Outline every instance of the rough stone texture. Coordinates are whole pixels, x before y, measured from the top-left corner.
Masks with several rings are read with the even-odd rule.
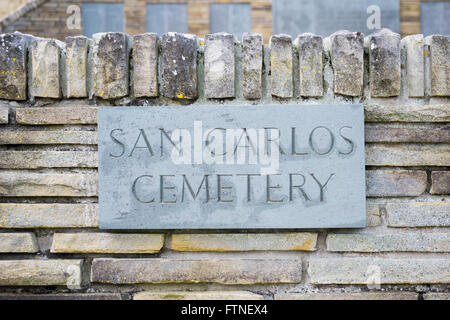
[[[408,93],[409,97],[423,97],[425,88],[424,85],[424,38],[422,34],[416,34],[405,37],[401,41],[402,47],[406,50],[407,62],[407,69]]]
[[[425,44],[429,46],[430,52],[430,67],[431,89],[431,96],[450,96],[450,36],[434,35],[425,38]]]
[[[31,125],[41,125],[64,124],[97,124],[97,107],[92,107],[81,105],[80,106],[59,108],[56,113],[54,107],[26,108],[16,108],[16,120],[18,124]]]
[[[401,74],[400,67],[401,63],[400,54],[400,35],[388,29],[381,29],[368,36],[369,64],[369,73],[370,91],[371,97],[386,97],[397,96],[400,94],[401,82]]]
[[[23,145],[42,145],[65,144],[73,144],[96,145],[98,140],[96,131],[59,131],[20,131],[2,132],[0,136],[0,145],[8,145],[12,144]]]
[[[450,227],[450,203],[446,202],[406,202],[404,203],[386,203],[386,209],[387,215],[386,220],[389,227]]]
[[[70,286],[74,288],[79,288],[81,283],[81,272],[82,260],[58,260],[52,259],[50,260],[0,260],[0,286],[49,286],[53,285],[62,286]]]
[[[158,96],[158,82],[157,78],[158,66],[158,35],[154,33],[147,33],[133,36],[133,76],[132,81],[133,95],[136,97],[154,97]]]
[[[2,151],[0,159],[0,169],[28,169],[51,168],[97,168],[98,164],[98,153],[95,151]]]
[[[32,233],[0,233],[0,253],[34,253],[40,251],[36,241],[35,235]]]
[[[322,37],[320,36],[309,33],[305,33],[297,37],[295,44],[298,50],[299,56],[300,80],[300,95],[306,97],[319,97],[323,96],[323,46]]]
[[[338,31],[330,36],[331,48],[330,47],[331,63],[334,74],[334,93],[349,96],[359,96],[362,94],[363,86],[364,62],[364,38],[362,33],[358,32],[350,32],[345,30],[343,31]]]
[[[300,260],[288,259],[232,259],[198,260],[154,259],[93,259],[91,277],[92,282],[119,284],[154,283],[205,283],[238,284],[298,283],[301,281],[302,265]]]
[[[9,108],[5,107],[0,107],[0,124],[7,124],[9,121]],[[1,136],[0,138],[1,140]]]
[[[314,257],[309,259],[309,266],[308,273],[313,284],[372,284],[379,281],[379,284],[446,284],[450,282],[450,259],[436,259],[432,258],[422,259],[413,258],[403,259],[381,258],[369,258],[365,257],[355,258],[318,258]]]
[[[450,127],[446,125],[440,127],[428,128],[422,128],[418,127],[410,128],[393,127],[392,125],[372,124],[365,124],[365,142],[394,142],[398,143],[403,142],[438,143],[450,143]]]
[[[244,98],[249,99],[260,99],[262,96],[262,66],[263,56],[262,37],[260,34],[250,33],[244,33],[242,40],[242,53],[243,55],[242,60],[243,80],[242,78],[243,85],[242,89]]]
[[[89,47],[92,41],[84,36],[77,36],[75,37],[67,37],[65,42],[66,48],[66,66],[65,70],[66,74],[66,96],[70,98],[76,98],[87,97],[88,92],[87,89],[87,56]]]
[[[164,234],[128,234],[106,233],[55,233],[53,237],[53,242],[51,252],[58,253],[127,253],[131,254],[142,253],[155,253],[160,251],[164,242]]]
[[[0,294],[0,300],[121,300],[121,295],[113,293],[71,293],[69,294],[62,293],[58,294]]]
[[[161,39],[160,70],[159,69],[160,79],[160,94],[168,98],[189,99],[194,99],[198,97],[197,82],[197,38],[193,35],[169,32],[163,35]]]
[[[365,106],[365,120],[369,122],[450,122],[450,105],[446,104],[420,105],[376,105],[370,104]]]
[[[0,203],[0,228],[9,228],[13,229],[30,228],[89,228],[98,227],[98,211],[97,204],[60,204],[56,203],[46,204],[30,204],[8,203]]]
[[[134,294],[133,300],[264,300],[263,296],[249,292],[243,291],[216,291],[194,292],[173,291],[171,292],[147,292],[145,291]]]
[[[19,171],[13,172],[2,171],[0,174],[0,196],[11,197],[53,196],[82,197],[97,196],[97,174],[56,174],[24,173]]]
[[[407,144],[399,145],[393,144],[377,145],[369,144],[365,146],[366,161],[366,165],[373,166],[424,166],[448,166],[450,163],[450,157],[449,146],[445,144],[439,145],[433,145]]]
[[[414,292],[353,292],[355,293],[347,292],[336,292],[334,293],[296,293],[276,294],[274,298],[276,300],[418,300],[418,294]]]
[[[93,41],[92,56],[91,60],[93,76],[92,75],[94,92],[95,96],[105,99],[112,99],[124,97],[129,94],[129,40],[127,34],[116,32],[98,33],[93,35]]]
[[[30,53],[31,67],[28,71],[30,75],[29,88],[31,97],[61,98],[63,81],[60,81],[60,74],[63,70],[60,57],[65,49],[65,44],[60,41],[51,39],[32,39],[30,46]]]
[[[265,234],[237,233],[235,234],[173,234],[170,249],[178,251],[255,251],[259,250],[300,251],[314,251],[316,248],[317,234],[313,233],[289,233]]]
[[[282,35],[273,35],[270,39],[271,65],[271,95],[282,98],[289,98],[293,96],[293,53],[292,40],[290,35],[280,34]]]
[[[27,100],[27,48],[30,38],[31,37],[18,33],[14,33],[10,34],[0,34],[0,99],[17,100]]]
[[[423,299],[426,300],[450,300],[450,294],[448,293],[437,293],[429,292],[423,294]]]
[[[432,171],[431,176],[432,184],[430,192],[432,194],[450,194],[450,171]],[[449,147],[447,145],[447,156],[450,152],[449,151]],[[447,161],[446,163],[447,167],[450,163],[450,161]]]
[[[327,250],[339,252],[450,252],[450,243],[448,240],[448,234],[444,233],[435,233],[431,234],[425,233],[416,233],[405,234],[401,233],[385,234],[328,234],[327,239]]]
[[[205,98],[231,98],[235,96],[235,69],[234,46],[235,39],[233,35],[225,33],[218,33],[214,34],[209,34],[205,36],[204,68],[205,76]]]
[[[367,213],[366,222],[366,226],[369,227],[373,227],[381,225],[382,221],[381,220],[381,215],[379,206],[374,204],[367,204],[366,209],[366,215]]]
[[[366,192],[367,196],[377,197],[414,196],[418,196],[425,192],[427,183],[427,175],[425,171],[417,170],[366,170]]]

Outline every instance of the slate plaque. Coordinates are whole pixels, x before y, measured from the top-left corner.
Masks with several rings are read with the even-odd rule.
[[[364,121],[362,105],[266,105],[262,106],[183,106],[149,107],[99,107],[99,193],[100,227],[106,229],[228,229],[275,228],[353,228],[365,226],[365,188]]]
[[[435,34],[450,35],[450,2],[421,2],[421,31],[425,37],[427,36]]]
[[[174,32],[187,33],[188,29],[187,4],[181,4],[167,3],[155,4],[147,4],[146,9],[147,9],[146,26],[147,32],[153,32],[162,35],[167,32]]]
[[[360,31],[367,35],[381,28],[388,28],[395,32],[399,32],[400,26],[400,7],[399,0],[341,0],[337,1],[323,0],[278,0],[273,2],[273,22],[274,34],[283,33],[291,35],[294,39],[300,34],[307,32],[315,33],[324,37],[328,36],[338,30]]]
[[[92,39],[93,34],[101,32],[124,32],[124,8],[122,3],[83,3],[82,8],[83,35]]]

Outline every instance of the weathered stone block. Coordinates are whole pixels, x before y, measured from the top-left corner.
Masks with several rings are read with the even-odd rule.
[[[83,36],[78,36],[74,37],[67,37],[65,41],[66,49],[66,65],[65,69],[66,75],[66,96],[69,98],[76,98],[87,97],[87,55],[91,40]]]
[[[427,183],[427,175],[425,171],[415,170],[366,170],[366,192],[367,196],[379,197],[390,196],[396,196],[400,197],[405,196],[418,196],[425,192]]]
[[[362,33],[358,32],[350,32],[345,30],[343,31],[339,31],[331,35],[329,40],[331,46],[330,50],[331,62],[334,74],[334,93],[349,96],[359,96],[362,94],[363,86],[364,62],[364,38]]]
[[[448,145],[431,145],[409,144],[398,145],[396,144],[389,144],[381,145],[367,144],[365,148],[366,154],[366,165],[373,166],[447,166],[450,162],[450,154]]]
[[[127,253],[131,254],[140,253],[155,253],[160,251],[164,242],[164,234],[131,234],[97,233],[55,233],[53,237],[53,242],[51,252],[58,253]]]
[[[370,105],[365,105],[365,120],[369,122],[450,122],[450,105],[443,104],[423,105]]]
[[[365,125],[365,142],[409,142],[432,143],[450,143],[450,130],[445,126],[421,127],[417,126],[409,128],[402,127],[395,124],[391,125],[385,124],[375,124],[369,123]]]
[[[327,251],[346,252],[431,252],[450,252],[450,242],[448,241],[448,235],[444,233],[435,233],[431,234],[427,233],[415,233],[405,234],[396,233],[392,234],[329,234],[327,237]]]
[[[74,107],[67,107],[55,109],[55,107],[22,108],[16,108],[16,120],[18,124],[29,125],[42,125],[65,124],[97,124],[97,107],[93,107],[81,105]]]
[[[0,107],[0,124],[7,124],[9,121],[9,108],[5,107]]]
[[[430,52],[430,67],[431,89],[431,96],[450,96],[450,37],[441,35],[432,35],[425,38],[425,44],[429,46]]]
[[[27,47],[31,37],[17,32],[10,34],[0,34],[0,99],[17,100],[27,100]]]
[[[264,250],[291,251],[297,250],[302,251],[314,251],[316,248],[317,234],[313,233],[289,233],[267,234],[248,234],[173,234],[170,249],[178,251],[251,251]]]
[[[432,171],[431,176],[432,184],[430,192],[432,194],[450,194],[450,171]],[[446,145],[447,149],[447,157],[450,152],[449,153],[448,145]],[[448,166],[450,163],[447,159],[446,165]]]
[[[40,251],[36,241],[35,235],[32,233],[0,233],[0,253],[34,253]],[[1,215],[0,219],[2,219]]]
[[[375,204],[367,204],[366,207],[366,216],[367,214],[366,221],[366,226],[369,227],[373,227],[381,225],[381,215],[379,206]]]
[[[300,79],[300,95],[306,97],[319,97],[323,96],[323,44],[322,37],[320,36],[309,33],[305,33],[297,37],[295,44],[298,50],[299,57]]]
[[[168,98],[189,99],[196,99],[198,95],[197,84],[197,37],[193,35],[169,32],[163,35],[161,39],[161,45],[160,68],[159,72],[160,76],[160,94]]]
[[[311,283],[316,284],[372,284],[375,280],[381,284],[446,284],[450,282],[450,260],[429,258],[425,259],[410,258],[404,259],[380,258],[314,258],[309,259],[309,267],[308,272],[311,279]],[[379,279],[374,277],[379,273]]]
[[[154,33],[146,33],[133,36],[133,76],[132,81],[133,95],[136,97],[154,97],[158,96],[158,82],[157,78],[158,70],[158,35]]]
[[[372,97],[386,97],[397,96],[400,94],[401,82],[401,73],[400,68],[401,64],[400,51],[400,35],[388,29],[381,29],[368,36],[369,64],[370,93]]]
[[[95,151],[3,151],[0,160],[0,169],[27,169],[50,168],[96,168],[98,165],[98,153]]]
[[[117,32],[111,32],[107,33],[98,33],[93,35],[93,43],[91,60],[93,76],[92,75],[94,92],[95,96],[105,99],[113,99],[123,97],[129,95],[129,60],[130,42],[129,38],[126,34]]]
[[[422,34],[416,34],[405,37],[401,41],[402,47],[406,50],[407,62],[407,70],[408,92],[409,97],[423,97],[424,95],[424,38]]]
[[[77,228],[89,228],[98,227],[98,213],[97,204],[59,204],[55,203],[49,204],[34,204],[0,203],[0,228]]]
[[[250,33],[244,33],[242,40],[242,52],[243,56],[242,60],[243,80],[243,96],[247,99],[260,99],[262,96],[262,66],[263,56],[262,37],[260,34]]]
[[[446,202],[409,202],[405,203],[386,203],[387,221],[387,225],[390,227],[450,227],[450,203]]]
[[[33,39],[30,44],[31,70],[29,70],[30,76],[30,81],[29,85],[30,95],[34,97],[60,98],[62,93],[62,87],[63,83],[62,78],[60,80],[60,75],[63,71],[61,59],[64,59],[65,44],[60,41],[52,39]]]
[[[54,285],[61,286],[68,286],[72,288],[80,288],[81,282],[81,272],[82,260],[57,260],[51,259],[49,260],[0,260],[0,286],[50,286]]]
[[[205,36],[204,70],[205,74],[205,98],[231,98],[235,96],[235,69],[234,46],[235,39],[233,35],[225,33],[218,33],[214,34],[209,34]]]
[[[91,275],[91,282],[119,284],[150,283],[209,283],[232,284],[249,284],[288,283],[300,283],[302,266],[300,260],[288,259],[227,259],[205,260],[149,259],[99,259],[93,259]]]
[[[273,96],[284,98],[291,98],[293,95],[293,49],[291,36],[283,34],[278,35],[273,35],[270,39],[271,63],[271,92]]]
[[[424,294],[423,295],[423,299],[426,300],[450,300],[450,294],[448,293],[438,293],[428,292]]]
[[[3,132],[0,136],[0,145],[46,145],[69,144],[96,145],[98,140],[96,131],[61,131],[17,131]]]
[[[163,292],[153,292],[145,291],[134,294],[133,300],[264,300],[263,296],[249,292],[243,291],[216,291],[194,292],[187,291],[185,292],[181,291]]]
[[[276,294],[274,298],[276,300],[418,300],[418,293],[412,292],[346,292],[326,293],[322,293],[294,293]]]
[[[1,171],[0,174],[0,196],[11,197],[50,196],[84,197],[97,196],[97,174],[49,174],[14,172]]]

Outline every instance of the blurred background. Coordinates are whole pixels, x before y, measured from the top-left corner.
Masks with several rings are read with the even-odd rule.
[[[266,43],[271,34],[282,33],[290,34],[294,39],[299,33],[312,32],[326,37],[338,29],[346,29],[352,31],[361,31],[365,34],[369,34],[377,29],[388,28],[404,36],[417,33],[429,34],[450,34],[450,0],[269,0],[183,0],[111,0],[107,1],[95,0],[0,0],[0,28],[1,33],[19,31],[37,36],[57,38],[61,40],[68,36],[83,35],[90,37],[93,33],[111,31],[125,32],[131,35],[148,32],[164,33],[170,31],[189,33],[202,37],[206,34],[222,31],[232,33],[240,40],[244,32],[252,31],[262,34]]]

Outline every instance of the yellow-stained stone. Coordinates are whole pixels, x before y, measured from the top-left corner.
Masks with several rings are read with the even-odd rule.
[[[275,300],[418,300],[418,294],[414,292],[360,292],[356,293],[346,292],[341,293],[297,293],[275,294]]]
[[[0,233],[0,253],[34,253],[39,251],[39,250],[34,233]]]
[[[81,105],[55,108],[57,107],[46,107],[24,108],[16,108],[16,120],[18,124],[29,125],[42,125],[65,124],[97,124],[97,107],[93,106],[87,106],[81,103],[79,104]]]
[[[11,131],[9,132],[3,132],[0,136],[0,145],[42,145],[65,144],[80,144],[93,145],[97,144],[97,131]]]
[[[98,215],[97,204],[65,204],[55,203],[47,204],[9,203],[0,203],[0,228],[87,228],[98,227]]]
[[[98,153],[95,151],[2,151],[0,159],[0,169],[28,169],[51,168],[97,168],[98,164]]]
[[[51,252],[58,253],[143,253],[155,253],[161,250],[164,242],[164,234],[129,234],[107,233],[54,233],[53,242]]]
[[[365,146],[366,161],[366,165],[371,166],[398,166],[448,166],[450,163],[450,154],[448,145],[431,145],[409,144],[398,145],[384,144],[369,144]]]
[[[374,204],[367,204],[366,207],[366,215],[367,217],[366,222],[366,226],[369,227],[373,227],[381,225],[381,215],[380,210],[378,205]]]
[[[55,196],[84,197],[97,196],[97,174],[81,174],[73,173],[61,174],[25,173],[17,171],[7,172],[3,170],[0,174],[0,196],[14,197],[35,196]]]
[[[71,288],[80,288],[81,280],[81,272],[82,260],[58,260],[54,259],[46,260],[31,260],[0,260],[0,286],[51,286],[55,285],[62,286],[67,286]]]
[[[261,233],[257,234],[247,233],[236,233],[234,234],[173,234],[170,249],[178,251],[255,251],[260,250],[289,251],[313,251],[316,249],[317,233],[279,233],[267,234]]]
[[[133,298],[135,300],[264,300],[263,296],[249,292],[241,291],[216,291],[196,292],[192,292],[175,291],[171,292],[140,292],[135,294]]]

